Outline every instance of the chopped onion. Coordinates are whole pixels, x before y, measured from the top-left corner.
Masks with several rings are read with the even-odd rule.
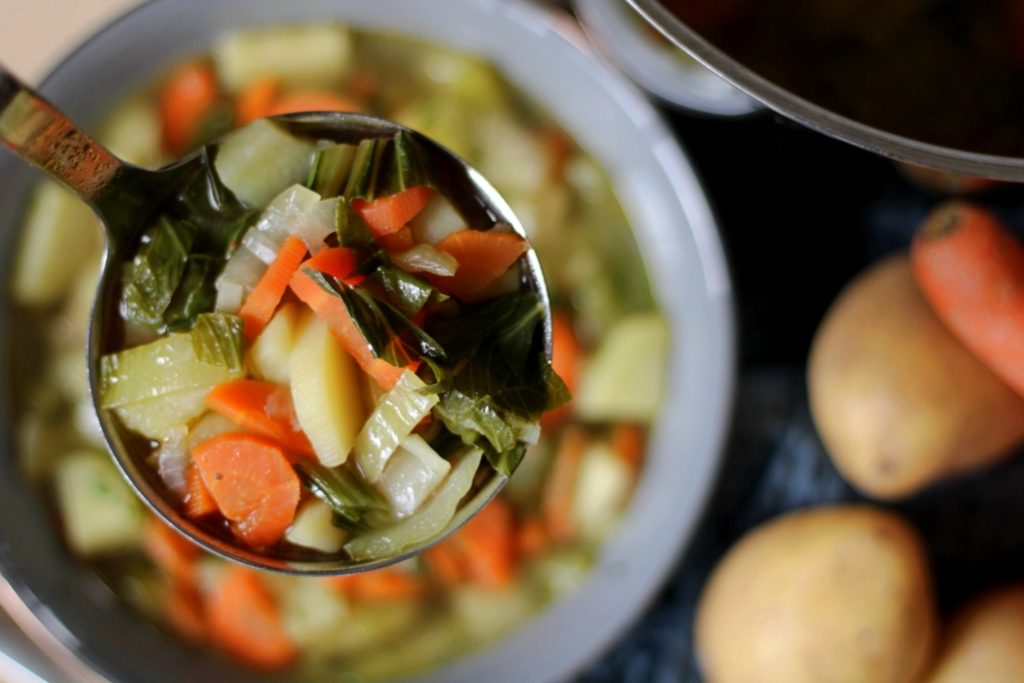
[[[449,254],[441,251],[428,244],[419,244],[406,251],[391,255],[391,259],[394,264],[409,272],[426,272],[441,276],[451,276],[455,274],[459,265],[457,260]]]
[[[186,443],[188,432],[187,427],[182,426],[170,430],[168,437],[162,441],[156,453],[158,472],[165,486],[180,499],[184,499],[187,491],[186,471],[190,461],[190,455]]]

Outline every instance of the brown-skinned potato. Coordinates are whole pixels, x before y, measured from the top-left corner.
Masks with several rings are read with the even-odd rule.
[[[821,324],[813,343],[808,366],[808,387],[812,414],[820,435],[837,468],[851,484],[875,498],[893,499],[907,496],[936,481],[977,468],[1005,456],[1024,435],[1024,400],[967,350],[941,323],[916,287],[906,254],[878,262],[852,281],[837,298]]]
[[[938,630],[931,589],[932,582],[923,547],[914,530],[896,515],[869,506],[843,505],[805,510],[780,517],[749,532],[724,557],[714,571],[701,596],[696,621],[696,645],[701,668],[708,683],[915,683],[930,665]]]

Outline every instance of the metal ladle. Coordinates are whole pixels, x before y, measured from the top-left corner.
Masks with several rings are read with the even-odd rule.
[[[494,472],[463,503],[444,533],[395,557],[354,563],[339,555],[326,557],[273,557],[230,543],[184,517],[166,497],[157,472],[132,454],[110,412],[99,408],[99,358],[117,347],[119,287],[123,264],[132,258],[141,233],[188,179],[205,170],[201,150],[179,162],[157,170],[148,170],[120,160],[84,132],[66,116],[0,65],[0,140],[17,155],[68,187],[95,210],[106,232],[106,252],[90,322],[87,349],[88,370],[93,401],[113,459],[134,490],[155,514],[196,544],[220,556],[258,568],[294,574],[323,575],[353,573],[375,569],[418,554],[457,529],[487,504],[508,478]],[[525,238],[523,228],[501,196],[477,170],[430,139],[387,120],[355,113],[319,112],[273,117],[298,135],[351,143],[373,137],[390,137],[403,130],[416,139],[445,185],[442,189],[470,225],[508,224]],[[550,308],[546,286],[533,248],[522,259],[522,287],[537,292],[544,306],[543,346],[549,359],[551,354]]]

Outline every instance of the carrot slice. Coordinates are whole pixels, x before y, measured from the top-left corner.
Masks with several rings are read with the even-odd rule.
[[[194,62],[183,66],[173,72],[160,93],[158,105],[162,130],[163,144],[166,150],[173,153],[179,153],[193,141],[203,119],[216,104],[218,97],[218,88],[214,72],[208,64],[201,62]]]
[[[330,578],[333,587],[343,592],[353,600],[366,601],[398,601],[411,599],[421,595],[425,587],[422,579],[408,572],[392,568],[385,568],[362,573]]]
[[[352,207],[365,221],[375,236],[379,238],[398,232],[423,209],[433,195],[433,190],[426,186],[416,186],[404,190],[396,194],[367,201],[359,197],[353,201]]]
[[[271,116],[292,113],[323,111],[359,111],[360,107],[352,100],[336,94],[322,91],[309,90],[307,91],[294,91],[286,94],[271,105],[266,116]]]
[[[299,426],[289,388],[272,382],[248,379],[243,379],[217,385],[206,396],[207,406],[243,428],[270,438],[288,450],[314,456],[314,448]]]
[[[574,331],[572,323],[568,316],[559,312],[554,312],[552,316],[552,368],[563,381],[571,393],[575,390],[580,370],[582,352]],[[565,422],[571,412],[571,401],[557,408],[542,415],[541,422],[542,428],[546,430],[553,430]]]
[[[164,606],[164,615],[170,625],[179,634],[187,639],[197,643],[202,642],[207,636],[207,626],[199,594],[195,586],[175,581],[172,581]]]
[[[260,577],[250,569],[232,565],[227,568],[205,601],[204,610],[211,637],[214,641],[231,654],[249,664],[263,669],[279,669],[291,663],[299,653],[296,646],[285,630],[279,609]]]
[[[619,459],[631,468],[633,472],[639,471],[645,454],[646,438],[644,428],[636,424],[620,423],[613,428],[610,439],[612,450]]]
[[[429,572],[439,583],[445,586],[454,586],[464,582],[467,578],[460,554],[449,539],[426,550],[421,556],[426,565]]]
[[[356,256],[353,250],[343,247],[331,247],[322,250],[301,264],[300,268],[304,270],[308,268],[327,274],[351,284],[357,284],[364,277],[352,274],[356,267]]]
[[[193,458],[205,484],[223,516],[235,524],[232,528],[241,540],[252,547],[271,545],[279,540],[293,520],[300,495],[299,479],[281,448],[261,436],[238,433],[219,434],[192,449]]]
[[[570,428],[565,431],[559,444],[553,465],[544,490],[542,502],[542,511],[552,540],[559,541],[570,539],[575,533],[576,527],[572,512],[572,501],[575,494],[576,482],[581,462],[588,440],[584,430],[577,428]]]
[[[458,549],[470,579],[477,584],[491,589],[508,585],[514,576],[516,565],[516,539],[514,514],[509,504],[502,498],[496,498],[486,505],[482,510],[451,538],[451,543]]]
[[[252,343],[269,322],[289,285],[290,280],[302,262],[307,250],[305,243],[297,236],[292,235],[285,240],[275,258],[245,301],[239,313],[244,322],[246,340]]]
[[[189,585],[196,585],[196,564],[201,550],[157,518],[150,518],[146,523],[143,533],[143,548],[150,559],[174,581]]]
[[[218,512],[217,505],[205,484],[197,468],[193,465],[187,468],[186,475],[187,492],[185,498],[185,514],[189,519],[196,520]]]
[[[517,545],[520,556],[526,558],[534,556],[543,551],[549,544],[549,536],[543,519],[539,517],[531,517],[520,524],[517,536]]]
[[[378,237],[377,242],[385,249],[390,252],[401,252],[413,248],[416,244],[415,238],[410,227],[407,225],[393,233]]]
[[[336,297],[326,292],[312,279],[301,270],[292,278],[290,286],[293,292],[321,318],[340,341],[345,350],[355,359],[357,363],[382,389],[390,390],[398,380],[404,370],[374,356],[372,350],[354,323],[344,303]]]
[[[255,81],[243,90],[236,99],[236,124],[240,126],[247,124],[255,120],[269,116],[274,104],[280,85],[276,78],[266,77]]]
[[[516,260],[528,250],[529,245],[522,237],[513,233],[488,231],[464,230],[449,235],[436,245],[437,249],[453,256],[459,263],[458,271],[450,277],[426,274],[430,281],[441,290],[463,300],[471,300],[488,285],[509,270]]]
[[[942,321],[972,352],[1020,394],[1024,393],[1024,248],[993,215],[981,207],[962,202],[949,202],[931,212],[917,233],[912,244],[911,259],[915,278],[928,302]]]

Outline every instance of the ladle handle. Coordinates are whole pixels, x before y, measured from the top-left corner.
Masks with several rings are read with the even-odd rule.
[[[96,206],[105,190],[123,168],[123,163],[79,128],[61,112],[18,79],[0,63],[0,141],[16,154],[65,184],[83,199]]]

